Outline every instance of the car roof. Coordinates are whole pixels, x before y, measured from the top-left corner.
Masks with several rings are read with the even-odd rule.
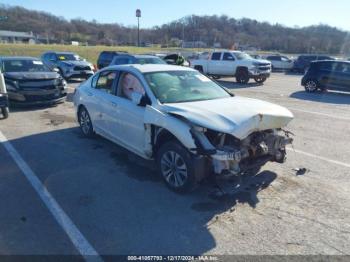
[[[154,55],[134,55],[135,58],[160,58]]]
[[[119,56],[115,57],[115,59],[126,57],[142,58],[159,58],[159,57],[152,55],[141,55],[135,54],[137,55],[129,54],[125,53],[127,54],[123,54]]]
[[[180,66],[161,64],[131,64],[127,65],[115,65],[104,68],[108,70],[112,69],[121,70],[126,69],[130,69],[138,71],[141,73],[161,72],[168,71],[198,71],[191,68]]]
[[[342,60],[320,60],[316,61],[313,61],[312,64],[321,63],[331,62],[332,63],[345,63],[350,64],[350,61]]]
[[[0,57],[0,60],[40,60],[39,58],[26,56],[2,56],[4,57]]]

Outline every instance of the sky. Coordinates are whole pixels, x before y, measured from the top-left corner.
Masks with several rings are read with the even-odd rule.
[[[349,15],[350,7],[350,0],[240,0],[149,0],[66,0],[0,0],[1,4],[18,5],[30,9],[44,11],[69,19],[76,18],[82,18],[89,21],[94,19],[99,22],[108,23],[118,23],[128,26],[132,26],[136,25],[135,10],[139,8],[142,12],[142,16],[140,21],[141,27],[146,28],[170,22],[191,14],[200,15],[226,15],[237,19],[245,17],[272,23],[278,23],[287,26],[303,26],[316,25],[321,23],[337,27],[341,29],[350,31]]]

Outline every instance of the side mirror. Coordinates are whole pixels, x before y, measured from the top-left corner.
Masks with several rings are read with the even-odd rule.
[[[60,73],[60,70],[59,69],[55,67],[55,68],[52,69],[53,72]]]
[[[140,93],[136,92],[132,92],[131,95],[131,101],[136,105],[140,105],[143,95]]]

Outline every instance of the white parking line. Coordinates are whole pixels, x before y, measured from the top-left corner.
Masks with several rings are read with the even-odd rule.
[[[58,223],[63,229],[66,233],[76,248],[79,252],[86,260],[103,261],[99,255],[96,251],[91,245],[64,211],[48,191],[38,178],[33,171],[16,150],[3,134],[0,130],[0,142],[5,148],[16,163],[24,175],[30,183],[53,216]]]
[[[319,159],[333,164],[339,165],[345,167],[350,168],[350,164],[342,162],[335,160],[334,160],[324,157],[316,155],[310,153],[295,149],[289,147],[285,148],[290,151],[293,151],[300,154],[311,157]]]
[[[306,113],[318,115],[323,116],[330,118],[338,119],[341,120],[345,120],[350,121],[350,117],[345,117],[323,113],[311,111],[300,109],[292,108],[287,106],[287,108],[293,111],[297,111]]]

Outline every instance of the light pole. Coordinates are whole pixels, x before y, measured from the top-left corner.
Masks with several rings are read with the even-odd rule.
[[[136,15],[138,22],[138,38],[137,36],[138,42],[138,47],[140,47],[140,27],[139,20],[141,16],[141,10],[139,9],[136,10]]]

